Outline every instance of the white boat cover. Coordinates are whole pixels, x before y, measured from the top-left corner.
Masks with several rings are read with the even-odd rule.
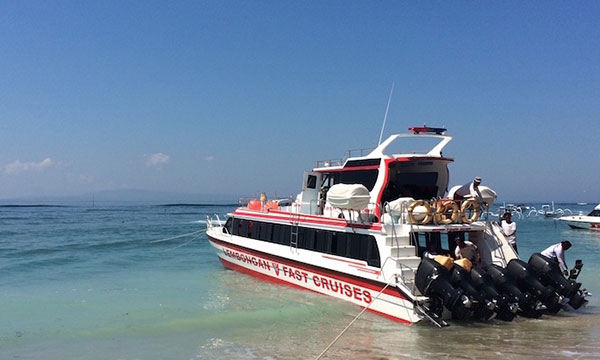
[[[490,188],[485,186],[479,186],[479,190],[481,194],[482,198],[481,201],[486,204],[486,205],[490,209],[493,204],[497,196],[496,192]],[[455,191],[456,192],[460,187],[461,189],[461,185],[457,185],[457,186],[452,187],[448,193],[448,198],[453,199]],[[464,198],[469,198],[470,196],[468,195]]]
[[[367,188],[361,184],[337,184],[332,186],[327,193],[327,201],[335,208],[355,210],[360,211],[368,206],[370,199],[370,194]]]
[[[387,211],[389,211],[392,216],[400,216],[404,210],[405,213],[406,212],[409,206],[415,201],[414,198],[410,197],[402,197],[388,203]]]
[[[488,209],[492,206],[494,202],[497,197],[497,193],[495,191],[488,187],[484,186],[479,186],[479,189],[482,196],[482,201],[487,205]]]

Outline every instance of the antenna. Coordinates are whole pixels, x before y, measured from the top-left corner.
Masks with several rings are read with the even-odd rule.
[[[388,114],[390,104],[392,96],[393,90],[394,90],[395,82],[393,82],[392,85],[390,92],[390,93],[387,104],[382,127],[378,143],[379,146],[381,143],[382,137],[384,130]]]

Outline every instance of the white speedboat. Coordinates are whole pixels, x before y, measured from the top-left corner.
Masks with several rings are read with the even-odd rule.
[[[496,194],[490,189],[488,198],[454,201],[445,197],[449,183],[448,165],[454,160],[441,154],[452,138],[444,134],[445,128],[409,128],[410,133],[393,135],[367,154],[336,161],[321,161],[303,177],[302,190],[291,204],[267,200],[265,195],[236,209],[224,223],[218,217],[208,220],[206,233],[221,262],[225,267],[269,281],[312,291],[356,304],[376,314],[410,325],[426,318],[439,326],[446,325],[445,317],[487,319],[494,316],[510,321],[517,313],[539,318],[541,305],[556,311],[562,307],[562,298],[571,298],[573,307],[578,307],[585,302],[574,282],[563,284],[549,292],[532,271],[551,267],[543,260],[535,259],[531,266],[521,260],[506,240],[498,224],[480,219],[482,201],[489,207]],[[478,249],[480,266],[471,268],[469,261],[461,261],[462,266],[453,263],[457,239],[471,241]],[[424,256],[427,246],[435,247],[435,261]],[[429,146],[427,150],[414,152],[415,146],[423,146],[422,140]]]
[[[558,220],[564,222],[572,228],[577,229],[583,229],[596,230],[600,231],[600,203],[586,216],[581,214],[577,215],[560,217]]]

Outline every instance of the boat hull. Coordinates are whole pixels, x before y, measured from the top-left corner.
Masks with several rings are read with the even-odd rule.
[[[579,222],[571,221],[566,221],[566,222],[571,228],[576,229],[583,229],[600,231],[600,223]]]
[[[412,324],[423,319],[415,311],[412,301],[391,285],[382,291],[386,284],[318,267],[243,247],[229,242],[225,239],[207,234],[210,243],[215,249],[221,263],[227,268],[271,282],[311,291],[353,303],[362,307],[375,314],[406,324]]]
[[[563,221],[573,229],[583,229],[600,231],[600,220],[596,216],[591,219],[587,219],[591,217],[579,216],[570,216],[568,217],[563,217],[558,220]]]

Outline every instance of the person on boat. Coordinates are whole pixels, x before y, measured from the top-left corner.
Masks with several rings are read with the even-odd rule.
[[[479,264],[479,253],[476,245],[470,241],[466,241],[459,236],[458,235],[455,239],[457,245],[455,249],[455,255],[456,259],[466,258],[466,259],[470,260],[473,265]]]
[[[566,240],[556,244],[550,246],[541,252],[542,255],[554,261],[557,261],[561,271],[562,271],[565,276],[568,276],[568,269],[566,265],[564,252],[568,250],[572,245],[570,241]]]
[[[431,259],[435,259],[436,256],[441,255],[448,255],[442,251],[437,245],[435,241],[427,241],[427,246],[424,252],[422,257]]]
[[[473,182],[465,184],[455,191],[453,198],[453,200],[461,200],[471,198],[475,198],[479,200],[483,198],[479,189],[479,185],[481,184],[482,179],[479,177],[475,177]]]
[[[516,234],[517,228],[516,223],[512,221],[512,215],[510,212],[506,212],[503,217],[503,219],[501,223],[502,231],[508,242],[512,247],[517,255],[518,253],[516,241]]]

